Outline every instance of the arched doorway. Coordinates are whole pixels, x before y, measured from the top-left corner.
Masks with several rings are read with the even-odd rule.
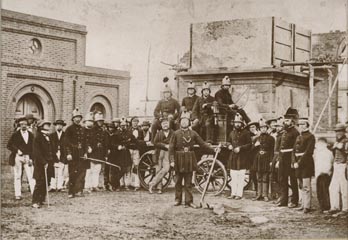
[[[93,104],[90,109],[90,112],[95,112],[93,113],[100,112],[104,115],[102,116],[105,116],[106,112],[104,105],[101,103],[97,102]]]
[[[44,112],[42,104],[40,100],[37,96],[36,94],[29,93],[24,95],[19,99],[19,100],[16,105],[15,114],[16,118],[18,116],[29,114],[33,114],[37,119],[43,119],[44,117]]]

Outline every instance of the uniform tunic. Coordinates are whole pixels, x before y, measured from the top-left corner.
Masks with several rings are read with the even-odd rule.
[[[111,152],[110,157],[114,162],[114,163],[118,165],[122,168],[122,172],[125,168],[132,166],[132,161],[129,149],[129,145],[134,144],[136,140],[135,139],[135,138],[131,132],[127,130],[121,130],[116,134],[111,137]],[[124,146],[127,148],[120,150],[118,149],[119,146]]]
[[[173,115],[174,119],[174,120],[178,117],[180,110],[180,105],[177,100],[171,98],[167,100],[163,100],[165,99],[159,101],[154,111],[154,114],[155,118],[160,118],[163,116]]]
[[[302,132],[296,139],[295,145],[294,148],[293,163],[297,162],[299,166],[296,170],[295,168],[296,177],[299,178],[310,178],[315,175],[314,174],[314,163],[313,154],[315,146],[315,138],[313,134],[308,131],[304,132]]]
[[[204,123],[205,120],[209,118],[213,119],[213,111],[210,106],[207,106],[203,107],[204,104],[211,104],[215,101],[214,97],[213,97],[209,95],[208,97],[198,97],[198,98],[194,106],[193,107],[192,113],[192,117],[199,120],[200,124]]]
[[[192,112],[193,108],[194,105],[196,101],[199,97],[197,95],[193,95],[192,97],[190,96],[184,97],[182,101],[182,107],[183,105],[186,109],[186,111]]]
[[[72,162],[77,163],[78,163],[84,160],[79,159],[84,155],[86,149],[85,142],[85,134],[82,126],[80,125],[73,124],[66,128],[66,154],[68,155],[72,155]]]
[[[253,166],[253,170],[259,172],[263,173],[266,172],[270,172],[270,164],[272,161],[275,141],[273,137],[266,133],[261,133],[261,135],[257,137],[256,141],[260,141],[260,145],[255,147],[253,144],[253,148],[256,150],[256,154]]]
[[[201,147],[207,150],[211,153],[215,152],[208,144],[204,142],[200,136],[195,131],[188,129],[186,130],[180,129],[175,131],[170,141],[169,150],[170,162],[175,161],[174,167],[175,171],[179,173],[190,173],[197,170],[197,161],[196,156],[194,150],[194,145],[198,144]]]
[[[247,167],[250,156],[250,151],[252,142],[250,133],[248,130],[244,129],[234,129],[230,134],[228,138],[228,142],[232,144],[233,149],[239,147],[241,152],[237,153],[236,153],[232,150],[230,154],[229,159],[227,163],[227,168],[231,170],[239,170],[246,169]]]
[[[93,158],[99,159],[104,161],[106,156],[107,156],[108,146],[108,135],[106,131],[101,127],[97,126],[96,125],[93,129],[92,153],[89,155]]]

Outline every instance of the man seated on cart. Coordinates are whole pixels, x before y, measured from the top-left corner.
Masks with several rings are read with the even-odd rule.
[[[153,139],[154,139],[158,130],[161,129],[160,118],[163,117],[167,117],[169,120],[171,130],[172,129],[174,129],[174,123],[177,118],[178,118],[180,111],[180,105],[176,99],[172,98],[172,92],[169,86],[166,84],[162,92],[163,92],[163,99],[159,101],[154,111],[154,117],[153,123],[151,129]]]
[[[210,86],[208,82],[204,82],[202,86],[202,97],[199,97],[196,102],[193,108],[192,114],[193,122],[193,129],[197,129],[201,137],[205,140],[210,143],[213,143],[214,139],[214,117],[213,113],[212,106],[215,100],[210,94],[211,93]]]
[[[227,115],[228,132],[232,131],[231,120],[233,120],[236,113],[239,113],[247,124],[248,123],[250,122],[250,119],[244,110],[235,104],[232,99],[232,95],[230,94],[229,89],[231,86],[231,81],[229,77],[225,76],[222,80],[221,89],[216,92],[215,95],[215,99],[218,103],[220,107],[224,109],[224,111]]]

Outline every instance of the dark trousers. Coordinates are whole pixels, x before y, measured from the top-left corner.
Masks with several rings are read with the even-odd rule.
[[[253,184],[255,188],[256,193],[258,190],[258,186],[257,182],[258,182],[257,180],[256,171],[250,169],[250,179]]]
[[[110,171],[110,166],[106,164],[105,163],[104,170],[104,186],[107,187],[110,182],[110,174],[111,176]]]
[[[175,201],[182,203],[182,192],[184,186],[185,200],[185,204],[189,204],[193,202],[192,187],[192,177],[193,173],[191,172],[187,173],[176,173],[175,193]],[[182,181],[184,180],[184,185],[182,185]]]
[[[317,196],[319,203],[320,209],[324,211],[330,209],[330,204],[329,187],[331,179],[331,177],[327,174],[322,174],[317,177],[316,184]]]
[[[272,171],[271,176],[271,198],[273,199],[277,199],[279,197],[280,193],[280,188],[278,180],[278,170],[276,169]]]
[[[122,177],[123,177],[127,170],[127,168],[122,167],[120,171],[117,167],[112,167],[111,166],[110,171],[111,176],[110,181],[111,179],[110,183],[112,187],[114,190],[120,188],[120,181]]]
[[[68,194],[70,195],[78,193],[83,191],[84,187],[86,172],[86,168],[77,162],[70,161],[69,164],[68,168],[69,172],[69,185]]]
[[[46,193],[46,183],[45,176],[43,175],[36,179],[36,182],[32,198],[32,202],[33,204],[35,203],[39,204],[44,202],[45,201]],[[44,175],[44,170],[45,172],[44,168],[42,172]]]
[[[289,153],[284,153],[284,155],[280,158],[279,163],[279,169],[278,174],[279,178],[280,190],[280,202],[283,206],[288,204],[288,202],[289,187],[288,180],[290,176],[290,187],[292,191],[291,203],[298,205],[299,196],[297,179],[295,175],[295,170],[291,168],[291,152]]]

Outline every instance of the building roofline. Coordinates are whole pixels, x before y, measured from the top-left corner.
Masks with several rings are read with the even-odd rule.
[[[35,26],[43,27],[57,30],[64,31],[86,35],[87,33],[86,26],[84,25],[77,24],[63,21],[49,18],[32,15],[18,12],[4,9],[1,9],[1,19],[10,21],[15,22],[23,23]]]
[[[309,76],[308,74],[300,72],[293,71],[288,69],[276,67],[277,68],[268,67],[264,67],[266,68],[241,68],[221,69],[199,70],[194,70],[190,69],[186,72],[180,72],[175,75],[180,76],[184,76],[182,77],[189,76],[209,75],[228,74],[240,74],[261,73],[278,73],[283,74],[290,75],[301,78],[308,78]],[[315,77],[315,78],[316,81],[320,81],[324,79],[317,77]]]

